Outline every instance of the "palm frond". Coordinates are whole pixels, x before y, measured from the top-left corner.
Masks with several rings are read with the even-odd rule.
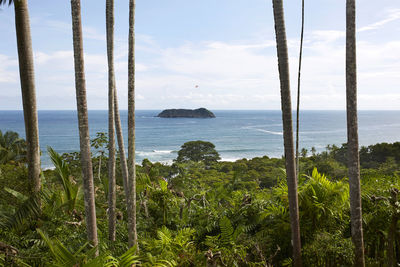
[[[76,258],[74,254],[69,251],[60,241],[56,240],[51,240],[44,232],[39,229],[37,229],[37,231],[50,249],[51,253],[55,259],[57,263],[56,265],[59,266],[73,266],[77,263],[78,263]]]
[[[40,196],[39,195],[35,195],[30,197],[20,205],[13,215],[2,215],[2,218],[0,220],[0,225],[8,229],[17,228],[21,226],[29,219],[35,219],[40,216],[41,212],[40,200]]]
[[[11,0],[4,0],[0,0],[0,5],[5,4],[7,3],[7,1],[8,1],[8,4],[9,5],[10,5],[15,1]]]
[[[19,192],[7,187],[5,187],[4,190],[9,193],[11,194],[20,201],[23,202],[29,199],[28,198],[28,197]]]
[[[74,209],[78,202],[80,198],[80,187],[78,184],[74,184],[71,178],[71,174],[70,169],[68,164],[62,157],[62,156],[55,151],[50,147],[48,147],[48,152],[57,172],[57,177],[62,185],[64,190],[64,194],[66,199],[63,202],[63,206],[65,206],[70,210]]]

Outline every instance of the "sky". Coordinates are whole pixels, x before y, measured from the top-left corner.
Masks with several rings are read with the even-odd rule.
[[[272,4],[271,0],[136,0],[136,85],[136,109],[192,108],[265,110],[280,109],[280,95]],[[357,57],[358,79],[358,107],[365,110],[400,109],[400,0],[357,0]],[[344,110],[345,106],[345,1],[332,0],[306,1],[305,28],[301,91],[301,108],[311,110]],[[29,8],[34,58],[38,110],[76,109],[72,44],[72,34],[70,1],[29,0]],[[108,88],[105,25],[105,1],[93,0],[82,0],[82,16],[88,109],[107,109]],[[13,6],[3,5],[0,9],[0,110],[22,110]],[[116,80],[120,109],[127,109],[128,1],[115,0],[115,58]],[[285,0],[284,4],[288,44],[293,108],[295,106],[301,15],[301,0]]]

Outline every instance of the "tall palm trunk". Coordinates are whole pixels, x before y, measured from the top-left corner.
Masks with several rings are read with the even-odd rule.
[[[351,226],[352,238],[355,248],[355,266],[365,266],[362,223],[361,193],[360,180],[360,171],[358,135],[357,106],[357,86],[356,51],[355,0],[347,0],[346,5],[346,89],[347,111],[347,126],[348,148],[348,167],[349,173],[350,195]]]
[[[135,35],[134,31],[135,13],[135,0],[129,0],[129,41],[128,64],[128,163],[129,177],[128,182],[129,192],[128,223],[129,245],[133,246],[138,244],[137,238],[136,219],[136,185],[135,150]]]
[[[115,241],[116,235],[116,201],[115,160],[115,151],[114,116],[114,100],[115,84],[114,61],[113,55],[114,47],[113,41],[114,37],[114,0],[106,0],[106,23],[107,45],[108,69],[108,109],[109,107],[108,116],[109,153],[108,164],[108,176],[109,184],[108,207],[108,217],[109,215],[108,228],[109,240]]]
[[[27,147],[28,175],[29,180],[32,184],[33,192],[36,193],[40,191],[40,152],[39,143],[38,120],[36,105],[36,98],[34,72],[34,67],[30,29],[29,15],[28,10],[27,0],[22,0],[18,1],[14,1],[16,31],[19,63],[20,78],[24,116]]]
[[[124,142],[120,117],[118,101],[117,92],[116,88],[115,87],[114,94],[114,105],[115,125],[118,144],[119,150],[120,160],[120,164],[123,181],[123,185],[126,198],[127,203],[129,199],[128,177],[128,169],[126,156]]]
[[[302,57],[303,47],[304,27],[304,0],[302,0],[302,15],[301,30],[300,43],[299,60],[298,75],[297,98],[296,119],[296,168],[297,178],[299,178],[300,167],[299,162],[299,131],[300,101],[300,95],[301,75]]]
[[[294,151],[293,136],[292,114],[289,75],[289,68],[287,44],[285,28],[283,4],[282,0],[273,0],[273,6],[275,25],[279,71],[281,94],[281,102],[283,126],[284,138],[285,162],[288,188],[289,205],[291,224],[293,250],[294,266],[301,266],[301,249],[300,234],[299,217],[298,202],[297,187],[296,168]]]
[[[90,140],[88,124],[88,117],[86,95],[86,91],[84,67],[83,44],[82,36],[81,13],[80,0],[71,0],[72,27],[73,35],[74,60],[75,74],[75,82],[78,118],[79,128],[80,144],[81,162],[83,179],[84,193],[85,215],[88,239],[94,246],[98,246],[96,216],[92,165],[90,147]]]

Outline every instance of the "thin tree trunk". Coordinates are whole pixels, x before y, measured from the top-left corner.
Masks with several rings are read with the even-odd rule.
[[[103,153],[102,151],[99,158],[98,169],[98,179],[101,183],[102,182],[101,179],[101,166]]]
[[[76,94],[78,118],[79,128],[80,144],[81,160],[84,191],[85,215],[88,239],[94,246],[98,246],[96,215],[94,189],[92,164],[90,148],[90,141],[88,121],[85,78],[84,67],[83,44],[82,36],[81,13],[80,0],[71,0],[72,25],[73,37],[74,58]]]
[[[109,110],[108,119],[109,148],[108,169],[109,190],[108,201],[108,211],[109,221],[108,228],[109,240],[115,241],[116,235],[116,197],[115,158],[115,142],[114,125],[115,121],[114,114],[114,98],[115,84],[114,61],[113,55],[114,47],[113,41],[114,39],[114,0],[106,0],[106,21],[107,43],[108,71],[108,84],[109,88],[108,93],[108,106]]]
[[[395,247],[396,241],[396,237],[398,218],[397,209],[397,205],[396,205],[398,197],[397,198],[399,191],[396,189],[391,189],[391,194],[390,203],[392,207],[393,213],[391,220],[391,223],[388,232],[388,239],[387,258],[387,262],[389,267],[392,267],[397,266],[396,253]]]
[[[128,170],[126,156],[124,142],[120,116],[118,104],[117,91],[115,87],[114,94],[114,109],[116,132],[119,150],[120,160],[120,164],[123,181],[123,185],[126,198],[127,203],[129,198],[128,177]]]
[[[296,169],[297,179],[299,179],[299,174],[300,170],[299,163],[299,124],[300,96],[301,75],[302,57],[303,46],[304,28],[304,0],[302,0],[302,16],[301,31],[300,44],[299,59],[298,76],[297,99],[296,120]]]
[[[280,81],[282,114],[284,138],[285,161],[288,189],[289,205],[291,224],[293,248],[293,252],[294,266],[301,266],[301,251],[300,230],[299,219],[298,202],[297,187],[296,168],[294,151],[293,136],[292,114],[289,75],[289,68],[287,44],[286,37],[284,17],[283,4],[282,0],[273,0],[273,9],[274,13],[278,60]]]
[[[399,262],[400,253],[400,249],[399,245],[400,245],[399,239],[399,235],[397,230],[396,228],[395,239],[395,256],[396,262]]]
[[[352,238],[355,248],[355,266],[365,266],[362,223],[361,191],[360,182],[360,172],[358,134],[357,109],[357,87],[356,54],[356,49],[355,0],[347,0],[346,5],[346,88],[347,110],[347,126],[348,148],[348,167],[349,173],[350,195],[351,226]]]
[[[128,223],[129,245],[131,246],[138,245],[137,237],[136,218],[136,185],[135,150],[135,35],[134,31],[135,15],[135,0],[129,0],[129,44],[128,67],[128,163],[129,177],[128,181],[129,189]]]
[[[397,229],[397,222],[398,220],[396,215],[392,215],[391,222],[388,233],[388,239],[387,258],[387,262],[389,267],[393,267],[397,266],[395,252],[395,236]]]
[[[36,193],[40,191],[40,153],[39,142],[38,119],[36,105],[36,98],[34,72],[34,67],[30,26],[28,7],[27,0],[14,1],[16,34],[18,51],[21,88],[25,125],[25,129],[27,146],[28,178],[32,185],[33,193]]]

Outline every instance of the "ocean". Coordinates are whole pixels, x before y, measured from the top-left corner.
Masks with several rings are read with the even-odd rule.
[[[136,159],[139,164],[144,158],[154,161],[170,163],[177,157],[177,152],[183,143],[194,140],[201,140],[213,142],[222,159],[226,161],[232,161],[243,158],[251,158],[260,156],[279,157],[283,156],[283,144],[281,112],[272,110],[257,111],[215,110],[216,119],[162,118],[155,117],[161,110],[137,110],[136,115]],[[42,153],[42,167],[51,169],[52,165],[46,151],[48,145],[60,153],[79,151],[79,142],[77,118],[77,111],[68,111],[42,110],[38,112],[40,142]],[[309,150],[314,146],[318,152],[325,150],[327,145],[332,144],[340,145],[346,141],[346,111],[302,111],[300,115],[300,148],[305,148]],[[359,135],[360,145],[369,145],[381,142],[393,142],[400,141],[400,111],[359,111]],[[23,111],[0,111],[0,130],[4,131],[11,130],[17,132],[25,138]],[[90,136],[95,137],[97,132],[108,132],[107,111],[103,110],[90,110],[89,115]],[[127,145],[127,110],[121,110],[121,116],[126,147]]]

